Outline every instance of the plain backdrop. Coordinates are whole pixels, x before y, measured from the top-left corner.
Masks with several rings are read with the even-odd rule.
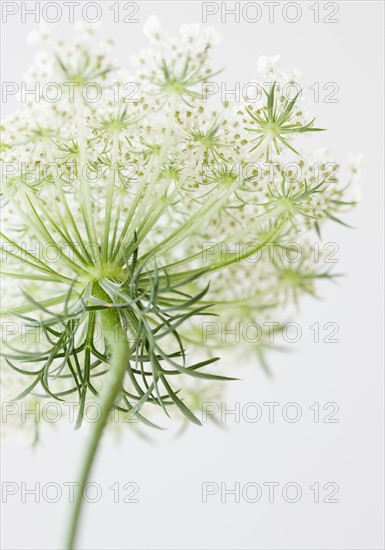
[[[86,506],[79,549],[183,549],[366,550],[383,548],[383,318],[382,314],[383,240],[383,2],[338,2],[338,24],[313,23],[312,3],[300,2],[303,14],[298,23],[287,23],[282,16],[282,1],[271,24],[264,3],[258,2],[264,13],[259,23],[235,22],[232,16],[222,23],[218,14],[208,19],[224,36],[214,58],[219,66],[227,69],[220,78],[230,85],[256,78],[257,56],[280,54],[284,66],[301,68],[308,83],[324,83],[338,83],[338,103],[314,102],[310,93],[307,105],[327,131],[307,141],[308,149],[329,146],[344,164],[350,152],[363,153],[362,202],[348,218],[354,230],[333,224],[327,225],[323,240],[336,242],[339,246],[337,270],[346,275],[337,285],[326,283],[320,287],[321,301],[305,299],[294,319],[304,327],[304,337],[292,347],[291,353],[270,355],[269,361],[275,378],[267,379],[254,359],[250,359],[248,378],[230,385],[225,396],[228,407],[249,402],[279,402],[276,421],[270,424],[265,417],[256,423],[228,421],[224,430],[209,422],[201,428],[192,426],[181,438],[174,439],[172,430],[156,436],[156,443],[145,442],[127,429],[119,443],[109,436],[104,442],[91,478],[104,491],[100,501]],[[65,425],[46,430],[41,444],[35,451],[10,437],[2,443],[2,480],[30,485],[74,481],[84,435]],[[64,497],[56,503],[34,502],[33,496],[22,503],[19,494],[3,505],[2,547],[6,550],[59,549],[67,504]],[[103,3],[103,32],[115,39],[114,53],[123,65],[130,53],[147,44],[141,28],[148,15],[155,14],[175,33],[181,24],[201,22],[201,2],[139,2],[138,24],[114,23],[108,1]],[[2,25],[2,80],[20,82],[39,46],[27,46],[25,39],[35,25],[30,18],[25,24],[15,15]],[[260,502],[235,501],[231,496],[222,504],[219,493],[202,503],[202,482],[234,484],[259,483],[264,489]],[[286,503],[279,487],[273,503],[269,503],[266,482],[299,483],[303,494],[298,503]],[[309,325],[336,322],[340,328],[338,344],[313,343]],[[138,503],[114,503],[111,485],[132,482],[139,484]],[[314,423],[310,406],[316,403],[338,403],[337,423]],[[319,482],[322,498],[331,491],[322,489],[326,482],[338,483],[338,503],[314,503],[313,493],[308,487]],[[284,403],[297,402],[304,412],[297,424],[283,421],[281,413]],[[70,39],[74,29],[63,19],[54,29]],[[2,104],[4,115],[18,107],[16,99]],[[321,18],[332,9],[319,2]]]

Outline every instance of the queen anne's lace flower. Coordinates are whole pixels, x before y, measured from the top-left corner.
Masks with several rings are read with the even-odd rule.
[[[283,323],[290,315],[290,305],[297,304],[302,294],[316,294],[316,282],[332,275],[313,255],[312,236],[319,240],[322,226],[327,219],[342,223],[341,216],[355,203],[346,195],[349,182],[357,180],[360,159],[351,161],[349,180],[340,184],[340,167],[328,150],[303,153],[297,143],[298,134],[317,131],[314,117],[305,112],[300,71],[280,69],[279,56],[258,59],[257,67],[265,83],[261,97],[237,103],[208,100],[208,85],[217,73],[210,60],[212,47],[220,41],[216,29],[183,25],[180,38],[170,37],[154,16],[144,26],[152,46],[132,56],[129,71],[116,72],[117,62],[109,57],[109,40],[98,49],[93,46],[93,29],[79,27],[79,39],[69,45],[44,28],[30,36],[30,40],[47,42],[53,53],[39,53],[27,77],[43,86],[39,103],[27,103],[24,110],[9,117],[2,125],[1,157],[3,162],[2,184],[3,301],[6,387],[14,398],[28,400],[31,405],[51,400],[77,402],[77,427],[81,426],[87,402],[100,398],[101,418],[95,425],[80,483],[85,484],[93,454],[112,407],[118,415],[126,414],[152,426],[156,420],[148,409],[168,411],[173,404],[185,418],[200,424],[196,414],[199,402],[224,376],[205,367],[217,361],[216,351],[222,347],[256,353],[261,365],[265,367],[264,352],[271,344],[263,321]],[[222,327],[236,323],[256,323],[263,328],[257,340],[239,339],[234,347],[223,335]],[[54,82],[60,97],[56,102],[47,93],[47,85]],[[100,94],[96,102],[83,93],[92,89]],[[72,548],[74,529],[70,530],[68,548]],[[194,389],[190,382],[198,377],[200,385]],[[179,380],[186,381],[184,394]]]
[[[220,41],[216,29],[184,24],[180,39],[168,36],[155,16],[148,19],[144,31],[154,46],[132,58],[131,74],[121,71],[119,83],[130,77],[140,92],[133,102],[116,95],[116,61],[108,58],[108,47],[92,50],[93,30],[81,27],[75,44],[65,44],[44,27],[30,37],[50,44],[54,54],[40,53],[28,76],[43,85],[55,81],[62,92],[60,101],[53,102],[42,96],[41,101],[8,118],[3,125],[2,159],[6,170],[3,179],[4,274],[14,289],[4,298],[4,314],[20,316],[48,337],[32,352],[23,345],[20,333],[8,341],[7,368],[25,371],[16,366],[35,357],[37,379],[29,391],[58,397],[79,395],[79,425],[85,402],[102,388],[111,348],[96,340],[96,326],[102,309],[115,308],[124,330],[133,325],[135,335],[131,352],[135,358],[119,406],[138,415],[143,402],[164,406],[160,393],[165,391],[187,416],[196,420],[175,394],[163,371],[162,361],[169,361],[175,372],[197,374],[200,370],[186,367],[183,341],[201,345],[202,315],[211,303],[226,320],[280,316],[303,293],[315,293],[315,280],[331,275],[313,262],[307,249],[297,264],[265,257],[251,261],[269,246],[282,251],[290,241],[302,245],[327,218],[340,221],[340,214],[353,203],[345,198],[347,184],[339,184],[339,167],[328,150],[301,153],[294,144],[298,134],[315,132],[314,117],[304,112],[302,93],[287,94],[288,84],[299,86],[300,71],[281,69],[278,56],[258,58],[257,68],[266,83],[260,100],[239,103],[207,101],[204,89],[215,73],[210,63],[211,48]],[[84,89],[94,84],[103,92],[97,101],[85,101]],[[153,380],[151,390],[140,382],[151,364]],[[352,180],[357,178],[359,161],[351,162]],[[21,291],[15,298],[15,278]],[[54,321],[61,328],[53,332]],[[183,361],[176,367],[177,356]]]

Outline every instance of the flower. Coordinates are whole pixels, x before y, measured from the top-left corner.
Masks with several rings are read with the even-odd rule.
[[[161,38],[161,31],[162,27],[161,23],[158,18],[154,15],[152,15],[145,21],[143,29],[144,34],[152,41],[155,42],[159,41]]]
[[[276,55],[272,57],[260,56],[259,56],[257,60],[257,67],[258,73],[262,74],[267,76],[273,74],[276,67],[280,59],[280,55]]]
[[[13,290],[5,299],[3,315],[13,321],[22,319],[40,338],[33,350],[24,344],[22,331],[6,339],[5,366],[21,384],[19,394],[54,398],[77,397],[79,427],[87,400],[104,391],[114,355],[111,329],[134,334],[129,346],[130,362],[121,373],[121,385],[113,399],[114,406],[146,422],[142,410],[144,404],[167,411],[172,402],[188,420],[198,421],[179,396],[176,375],[196,376],[210,384],[222,376],[216,371],[208,373],[205,367],[215,361],[212,357],[189,363],[186,349],[202,349],[199,337],[202,320],[215,311],[227,320],[274,317],[280,320],[304,292],[314,294],[316,281],[330,277],[306,255],[294,266],[288,259],[251,261],[273,244],[276,251],[295,241],[302,249],[327,219],[343,223],[343,215],[355,202],[346,198],[346,183],[339,184],[338,165],[328,149],[306,153],[294,144],[299,133],[317,132],[313,116],[304,114],[300,94],[286,98],[282,82],[291,82],[298,71],[278,69],[279,56],[258,59],[258,69],[273,79],[257,103],[206,102],[203,85],[216,73],[209,58],[218,37],[214,29],[191,25],[182,27],[180,39],[167,35],[156,16],[149,18],[144,29],[154,46],[138,54],[136,65],[122,71],[120,82],[129,77],[139,91],[132,102],[114,92],[117,64],[107,51],[88,48],[94,34],[79,26],[79,38],[59,49],[60,37],[50,42],[54,54],[40,54],[29,75],[43,83],[57,82],[62,93],[55,103],[42,94],[39,104],[30,104],[4,121],[1,154],[6,167],[2,190],[4,278]],[[90,101],[83,93],[90,83],[100,85],[99,101]],[[351,161],[351,180],[357,179],[359,159]],[[21,367],[33,358],[34,369]],[[25,387],[24,376],[31,378]]]
[[[37,405],[47,400],[76,402],[76,427],[81,428],[87,404],[96,399],[101,412],[91,431],[80,476],[80,489],[84,488],[104,428],[111,425],[110,410],[155,428],[159,423],[148,408],[170,415],[172,409],[187,421],[200,424],[197,412],[199,397],[215,395],[218,382],[230,380],[218,367],[217,349],[230,349],[217,323],[250,322],[282,324],[303,294],[316,295],[316,282],[333,276],[312,257],[311,236],[319,238],[325,220],[346,224],[341,217],[355,203],[347,198],[348,182],[339,183],[338,164],[327,150],[305,153],[295,144],[298,134],[317,131],[314,117],[303,112],[300,90],[292,97],[285,96],[284,82],[292,83],[294,72],[278,69],[279,56],[259,59],[258,69],[271,78],[270,85],[263,85],[263,95],[256,103],[207,102],[206,87],[217,71],[211,64],[211,49],[219,38],[212,28],[183,27],[179,38],[167,36],[156,17],[149,18],[144,29],[153,45],[133,59],[132,66],[117,81],[114,72],[118,65],[107,48],[92,48],[93,34],[79,26],[80,37],[71,45],[51,38],[52,55],[40,54],[28,76],[42,84],[57,82],[58,101],[41,93],[37,105],[30,103],[3,122],[1,152],[4,168],[1,193],[3,216],[2,253],[5,294],[3,302],[3,364],[14,399]],[[266,328],[252,347],[261,366],[266,370],[265,351],[272,346]],[[134,74],[135,91],[140,91],[134,100],[115,92],[127,74]],[[65,547],[73,549],[82,496],[76,501]],[[202,326],[214,318],[215,348],[202,337]],[[97,102],[84,93],[91,85],[100,92]],[[237,341],[237,352],[251,345],[246,338]],[[358,161],[351,163],[351,180],[357,179]]]

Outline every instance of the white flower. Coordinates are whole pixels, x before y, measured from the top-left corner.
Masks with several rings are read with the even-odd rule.
[[[143,32],[150,40],[155,42],[160,40],[162,33],[162,26],[157,16],[152,15],[144,22]]]
[[[360,202],[363,197],[363,190],[362,185],[358,182],[361,178],[362,172],[361,165],[362,167],[363,155],[361,154],[350,154],[348,157],[349,166],[348,167],[350,176],[350,180],[352,184],[351,191],[351,197],[354,202]]]
[[[359,177],[359,173],[361,168],[363,158],[363,154],[350,154],[348,157],[349,166],[349,170],[353,176],[358,177]]]
[[[315,162],[316,160],[319,164],[320,163],[330,162],[331,158],[330,155],[331,155],[330,151],[326,148],[322,148],[315,150],[313,155]]]
[[[276,55],[272,57],[261,56],[257,58],[257,69],[259,74],[261,74],[268,75],[273,73],[277,65],[280,58],[280,55]]]
[[[213,46],[219,45],[222,41],[222,36],[214,26],[211,26],[206,29],[207,36],[210,40],[211,44],[215,45]]]
[[[38,29],[33,30],[27,37],[27,44],[34,45],[43,41],[47,41],[51,38],[52,34],[52,27],[43,20],[39,25]]]
[[[27,37],[27,44],[33,45],[38,43],[40,40],[40,34],[35,28]]]
[[[181,26],[180,30],[180,34],[183,42],[188,42],[192,44],[199,50],[208,46],[213,46],[217,45],[222,41],[222,37],[218,31],[212,26],[207,28],[203,28],[198,24],[186,24]]]
[[[102,29],[101,21],[97,21],[93,23],[89,23],[81,21],[77,21],[79,22],[75,23],[74,27],[77,32],[83,33],[86,35],[92,36],[94,35]]]
[[[312,166],[315,159],[328,159],[328,150],[319,150],[311,160],[300,156],[294,147],[299,133],[319,130],[299,106],[283,95],[282,86],[263,85],[262,100],[251,105],[238,104],[234,97],[212,108],[202,101],[202,88],[217,72],[210,64],[211,46],[220,39],[212,27],[184,26],[181,30],[182,38],[162,37],[160,21],[153,15],[145,23],[145,33],[154,44],[139,54],[132,80],[141,86],[137,104],[116,100],[114,83],[130,75],[111,73],[117,64],[88,43],[94,27],[77,26],[81,36],[73,42],[52,41],[53,56],[39,57],[30,75],[34,82],[72,83],[99,82],[103,93],[99,102],[89,102],[77,92],[75,104],[66,91],[58,102],[42,101],[28,103],[22,112],[6,119],[0,148],[5,165],[15,164],[19,171],[7,171],[2,178],[2,231],[6,308],[3,312],[19,330],[16,334],[5,331],[3,359],[9,376],[4,384],[30,408],[54,398],[77,402],[77,427],[85,418],[85,406],[98,396],[101,415],[93,428],[91,448],[87,452],[79,494],[81,498],[94,453],[112,408],[151,424],[146,407],[161,411],[171,406],[196,424],[201,399],[221,399],[200,385],[194,390],[188,383],[178,397],[175,374],[211,376],[196,370],[216,360],[217,348],[232,345],[218,328],[224,323],[256,322],[263,327],[267,320],[282,322],[303,293],[314,295],[317,280],[331,277],[315,259],[307,240],[327,218],[338,221],[349,205],[345,200],[345,184],[321,162],[317,173]],[[264,349],[270,345],[267,329],[262,329],[261,339],[250,347],[250,331],[235,343],[237,349],[253,350],[262,366]],[[258,59],[258,69],[281,84],[286,80],[276,57]],[[217,322],[215,347],[202,337],[203,317]],[[303,254],[296,264],[284,257],[281,250],[289,245],[294,256],[293,243],[299,244]],[[351,160],[351,173],[356,176],[360,157]],[[300,177],[284,161],[303,168]],[[212,376],[207,382],[210,391],[218,387]],[[76,517],[68,533],[76,532]],[[29,427],[36,427],[29,415]],[[64,548],[73,548],[72,539]]]
[[[294,68],[292,68],[288,70],[286,74],[286,80],[289,82],[294,82],[299,83],[303,76],[303,74],[301,70]]]
[[[180,27],[180,34],[182,38],[182,40],[188,40],[196,38],[200,35],[201,31],[201,26],[198,24],[185,24]]]
[[[210,63],[211,47],[220,38],[214,29],[192,25],[182,26],[180,39],[163,35],[159,20],[154,15],[146,21],[145,32],[155,44],[137,55],[134,74],[111,72],[109,68],[118,66],[113,59],[88,46],[89,34],[84,26],[79,26],[80,38],[55,50],[60,57],[38,53],[30,78],[35,82],[67,82],[70,77],[77,81],[80,66],[83,82],[99,80],[104,93],[97,103],[78,102],[74,107],[66,91],[57,103],[43,102],[26,104],[23,113],[10,117],[4,124],[2,154],[4,162],[25,162],[24,174],[7,173],[3,183],[4,210],[3,224],[12,244],[23,235],[29,251],[37,244],[81,241],[85,250],[76,250],[73,261],[61,254],[55,266],[24,263],[18,256],[8,262],[7,271],[21,280],[22,288],[37,301],[55,298],[61,301],[70,281],[83,293],[90,281],[101,280],[115,296],[115,282],[126,285],[126,251],[140,238],[139,259],[155,255],[160,266],[171,266],[170,275],[177,280],[191,269],[202,270],[202,282],[191,281],[188,292],[200,292],[207,283],[203,278],[206,268],[212,268],[209,296],[224,318],[238,320],[258,313],[263,323],[265,305],[276,319],[282,319],[282,307],[291,304],[292,296],[312,287],[312,272],[288,273],[283,262],[273,263],[265,256],[262,261],[248,263],[245,257],[239,259],[230,250],[256,255],[255,245],[273,237],[283,243],[303,239],[330,214],[341,217],[346,183],[339,186],[337,173],[326,166],[334,160],[327,149],[317,150],[313,156],[295,155],[298,124],[305,125],[314,119],[296,104],[288,111],[281,85],[274,90],[274,117],[268,121],[268,95],[272,88],[266,85],[259,102],[250,98],[250,105],[239,104],[231,97],[226,103],[213,106],[201,101],[202,85],[217,71]],[[279,75],[278,82],[299,73],[278,71],[279,55],[269,58],[258,59],[258,68],[265,73]],[[116,81],[140,83],[138,102],[123,102],[125,94],[133,91],[120,88],[120,102],[111,87]],[[25,296],[7,292],[8,307],[25,306]],[[50,379],[60,392],[66,390],[69,377],[57,378],[54,371]],[[301,162],[301,175],[285,169],[285,161]],[[202,257],[202,243],[218,242],[217,250],[208,250],[206,261]],[[351,161],[350,173],[356,177],[361,159],[355,156]],[[53,163],[59,168],[59,181],[52,167],[45,175],[44,168]],[[88,253],[86,245],[92,240],[101,246]],[[106,256],[100,266],[98,261],[99,249]],[[195,321],[194,334],[199,334],[200,319]],[[117,248],[108,246],[108,231]],[[59,229],[64,221],[68,223],[64,233]],[[84,322],[89,314],[85,308],[82,313]],[[10,277],[9,287],[15,288],[14,279]],[[122,286],[123,292],[131,292],[131,287]],[[112,193],[113,200],[107,200],[107,191]],[[321,189],[317,183],[328,182]]]

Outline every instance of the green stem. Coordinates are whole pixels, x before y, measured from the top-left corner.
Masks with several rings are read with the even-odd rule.
[[[87,165],[87,145],[84,132],[83,107],[83,100],[81,90],[76,90],[76,110],[78,129],[78,138],[79,160],[80,160],[78,174],[80,186],[79,192],[80,206],[85,224],[87,235],[92,245],[97,245],[96,231],[92,213],[93,211],[93,204],[89,186],[84,178],[83,170]],[[100,258],[96,254],[95,261],[100,264]]]
[[[108,256],[108,252],[109,236],[111,220],[113,201],[114,193],[116,182],[116,176],[117,162],[119,147],[119,133],[116,129],[113,133],[113,141],[111,155],[111,165],[110,172],[108,178],[106,199],[105,220],[103,242],[102,248],[103,252],[103,259],[106,263]]]
[[[132,220],[130,220],[132,228],[130,232],[123,236],[122,243],[124,244],[118,249],[123,251],[124,256],[118,259],[124,263],[126,260],[126,253],[125,249],[128,243],[136,242],[135,233],[139,223],[141,223],[147,217],[146,210],[147,208],[147,213],[152,206],[151,195],[154,189],[159,182],[159,176],[170,145],[170,139],[173,127],[177,107],[178,97],[177,95],[172,95],[169,102],[169,111],[167,119],[166,131],[163,137],[163,141],[154,170],[150,177],[147,187],[144,188],[144,194],[140,198],[140,204],[133,216]]]
[[[112,356],[109,374],[100,396],[101,415],[98,421],[94,423],[86,445],[79,475],[79,486],[70,513],[69,524],[66,533],[66,542],[64,546],[65,550],[73,550],[78,529],[83,500],[83,491],[87,483],[102,435],[112,408],[121,391],[125,373],[127,369],[129,353],[129,346],[126,335],[122,328],[117,310],[105,308],[101,313],[103,330],[107,340],[112,349]],[[93,294],[98,298],[110,302],[109,297],[96,282],[93,287]]]

